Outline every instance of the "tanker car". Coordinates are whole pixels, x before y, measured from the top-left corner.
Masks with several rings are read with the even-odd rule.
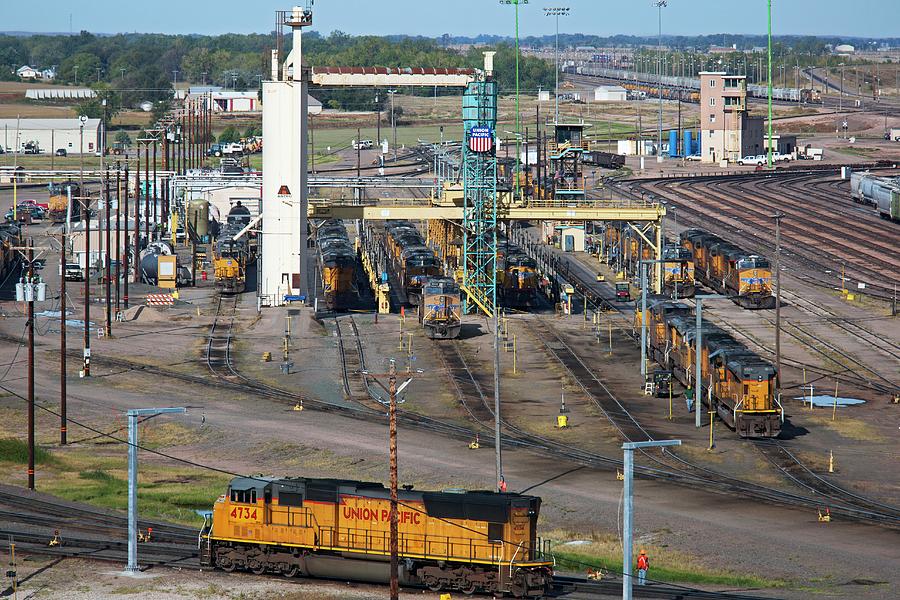
[[[882,218],[900,222],[900,177],[883,177],[865,173],[859,173],[853,172],[851,176],[851,197],[855,202],[874,206],[875,212]]]
[[[335,479],[236,477],[214,504],[211,519],[205,522],[199,537],[201,564],[228,571],[248,570],[256,574],[275,573],[288,577],[307,576],[385,583],[389,581],[390,492],[382,484]],[[466,594],[478,592],[519,597],[542,597],[549,588],[554,564],[543,556],[537,529],[541,498],[528,495],[479,491],[428,492],[405,487],[399,491],[397,507],[398,517],[399,579],[401,585],[422,585],[433,591],[458,590]]]

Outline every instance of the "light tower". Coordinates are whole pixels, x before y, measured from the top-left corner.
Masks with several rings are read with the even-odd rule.
[[[657,152],[659,153],[661,150],[663,111],[662,83],[661,60],[661,20],[662,8],[667,7],[667,0],[656,0],[654,4],[658,9],[658,25],[659,23],[658,36],[657,63],[657,89],[659,100],[658,129],[658,137]]]
[[[556,25],[555,48],[555,123],[559,123],[559,16],[568,16],[570,12],[570,8],[566,7],[544,7],[545,16],[551,16],[555,17]]]

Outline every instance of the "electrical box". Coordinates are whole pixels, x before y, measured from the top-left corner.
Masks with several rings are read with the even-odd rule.
[[[158,284],[159,288],[176,289],[177,257],[173,255],[158,255]]]

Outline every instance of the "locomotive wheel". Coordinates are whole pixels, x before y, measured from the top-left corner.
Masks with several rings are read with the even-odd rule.
[[[425,584],[426,588],[433,592],[438,592],[442,590],[443,586],[441,580],[431,577],[427,577],[425,580]]]
[[[266,563],[262,562],[256,562],[250,569],[253,574],[258,575],[263,575],[266,570]]]
[[[226,572],[230,573],[235,571],[237,567],[236,563],[229,559],[225,559],[218,562],[217,566]]]
[[[299,567],[295,565],[292,565],[288,570],[283,572],[284,577],[289,578],[291,578],[296,577],[299,572]]]
[[[469,581],[464,584],[460,589],[461,592],[466,595],[473,595],[477,590],[477,584],[473,581]]]

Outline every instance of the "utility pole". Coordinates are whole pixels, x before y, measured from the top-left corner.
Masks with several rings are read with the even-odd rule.
[[[28,406],[28,467],[27,472],[29,489],[35,490],[35,404],[34,347],[34,265],[33,239],[28,244],[28,286],[30,286],[30,293],[26,292],[25,297],[27,302],[26,317],[28,333],[28,365],[27,384]]]
[[[408,385],[413,380],[410,376],[401,384],[397,386],[397,375],[395,358],[391,358],[389,372],[381,375],[371,374],[363,369],[362,373],[364,377],[370,378],[389,394],[389,449],[390,471],[390,536],[389,540],[390,562],[390,600],[397,600],[399,596],[399,586],[398,569],[399,565],[398,518],[398,463],[396,415],[397,397]],[[387,387],[378,380],[378,376],[387,376],[388,380]]]
[[[391,90],[387,90],[387,92],[390,96],[391,100],[391,124],[393,135],[393,140],[394,160],[397,161],[397,137],[395,116],[394,101],[394,96],[397,92],[396,88]]]
[[[375,97],[376,119],[376,127],[377,131],[376,138],[376,142],[380,147],[382,142],[381,137],[381,111],[379,101],[379,96],[377,91]],[[380,149],[379,152],[380,155]]]
[[[105,281],[106,311],[106,316],[105,335],[108,339],[111,335],[112,310],[111,297],[111,251],[111,233],[110,228],[111,210],[110,206],[111,200],[109,182],[109,170],[107,169],[104,173],[105,225],[105,270],[104,277]]]
[[[116,215],[116,231],[115,250],[116,264],[115,275],[116,279],[115,286],[115,310],[118,315],[120,308],[120,281],[122,261],[121,248],[121,178],[120,179],[121,171],[118,164],[116,167],[116,200],[117,204]]]
[[[60,255],[60,273],[61,277],[60,290],[60,444],[64,446],[67,444],[67,368],[67,357],[66,353],[67,347],[66,336],[67,302],[66,279],[66,249],[67,239],[66,232],[68,223],[62,229]],[[71,185],[67,189],[69,206],[71,204]]]
[[[150,142],[148,139],[145,144],[144,165],[144,184],[146,188],[144,195],[144,231],[146,242],[148,245],[150,241],[150,195],[151,189],[149,161],[149,152]]]
[[[84,187],[84,169],[83,134],[86,118],[83,114],[80,118],[81,122],[80,131],[80,188],[82,212],[84,221],[85,247],[84,305],[83,366],[82,371],[84,377],[90,377],[90,279],[91,275],[90,262],[90,206],[89,197]]]
[[[661,20],[662,8],[667,7],[667,0],[658,0],[654,3],[658,10],[658,37],[657,60],[657,90],[659,99],[658,103],[659,107],[658,120],[658,145],[657,156],[661,152],[663,111],[662,83],[661,60]]]
[[[780,265],[780,224],[781,220],[785,215],[782,213],[777,213],[771,217],[775,220],[775,241],[776,245],[775,250],[775,276],[776,294],[775,303],[776,313],[775,336],[776,382],[776,393],[780,399],[782,377],[781,370],[781,308]]]
[[[772,0],[767,0],[768,12],[768,113],[768,141],[767,164],[770,169],[773,167],[773,150],[772,146],[773,138],[773,130],[772,126],[773,114],[773,92],[772,69]]]
[[[135,173],[135,190],[134,213],[135,220],[134,225],[133,259],[134,273],[132,282],[136,284],[140,283],[140,262],[139,258],[140,244],[140,210],[141,188],[141,164],[140,160],[141,154],[141,141],[138,139],[137,156],[138,161]]]
[[[129,280],[129,264],[130,258],[128,217],[129,192],[128,188],[129,176],[129,166],[126,160],[124,172],[124,214],[125,220],[124,225],[125,233],[123,241],[123,270],[124,274],[123,283],[123,305],[125,309],[129,309],[129,292],[128,288]]]
[[[360,179],[361,175],[360,174],[361,146],[360,129],[361,128],[357,128],[356,145],[356,154],[357,162],[356,167],[357,189],[356,187],[357,195],[358,200],[361,198]]]

